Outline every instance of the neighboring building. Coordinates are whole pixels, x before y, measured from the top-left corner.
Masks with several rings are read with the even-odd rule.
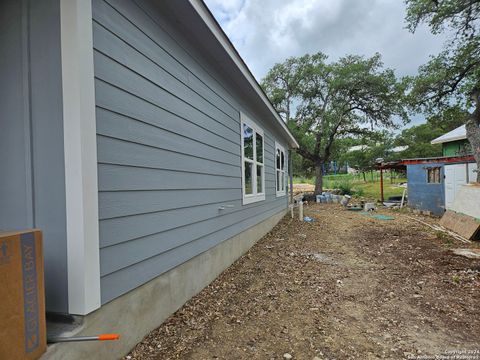
[[[421,210],[427,210],[437,215],[442,215],[447,209],[451,209],[457,192],[462,185],[476,181],[476,172],[477,166],[471,153],[471,149],[466,136],[465,126],[462,126],[433,140],[431,144],[442,144],[443,152],[443,157],[419,159],[410,159],[402,160],[402,164],[407,165],[408,188],[408,202],[410,207]]]
[[[442,144],[442,154],[444,157],[451,156],[458,156],[467,155],[472,153],[470,144],[467,139],[465,124],[431,141],[431,144]]]
[[[0,178],[0,229],[37,228],[44,230],[44,245],[47,311],[65,316],[80,315],[83,333],[120,332],[123,340],[114,344],[62,344],[50,349],[52,358],[110,359],[119,357],[217,276],[278,222],[288,207],[287,193],[288,149],[298,145],[241,58],[202,1],[52,0],[27,2],[7,0],[0,4],[0,53],[0,164],[3,174]]]

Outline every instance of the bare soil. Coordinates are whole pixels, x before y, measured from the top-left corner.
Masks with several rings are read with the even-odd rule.
[[[449,249],[467,246],[410,219],[400,212],[382,212],[396,217],[390,221],[372,219],[358,213],[347,211],[335,204],[315,204],[307,207],[304,214],[316,219],[313,223],[300,222],[287,216],[267,235],[218,278],[136,346],[126,358],[131,359],[284,359],[291,355],[293,359],[420,359],[454,350],[478,351],[470,359],[480,359],[480,261],[454,255]],[[420,218],[433,224],[435,218]]]

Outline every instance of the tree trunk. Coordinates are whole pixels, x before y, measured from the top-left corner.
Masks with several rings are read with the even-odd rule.
[[[467,138],[472,146],[473,154],[477,164],[477,183],[480,183],[480,133],[479,122],[475,121],[472,117],[466,124]]]
[[[323,191],[323,173],[322,169],[323,167],[323,163],[319,161],[315,162],[315,189],[314,194],[317,195],[321,195]]]
[[[476,106],[475,110],[469,118],[466,123],[466,132],[467,138],[471,145],[474,157],[476,161],[477,165],[477,183],[480,183],[480,120],[480,90],[475,90],[472,95],[472,99]]]

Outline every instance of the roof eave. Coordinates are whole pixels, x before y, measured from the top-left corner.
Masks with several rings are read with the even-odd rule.
[[[466,135],[458,135],[460,136],[456,136],[444,139],[440,139],[442,138],[440,137],[431,141],[431,144],[440,144],[450,142],[467,139]]]
[[[288,139],[290,147],[295,148],[300,146],[288,129],[285,123],[273,107],[267,96],[233,45],[208,8],[202,0],[189,0],[190,3],[195,10],[199,15],[215,37],[250,84],[252,88],[262,100],[275,118]]]

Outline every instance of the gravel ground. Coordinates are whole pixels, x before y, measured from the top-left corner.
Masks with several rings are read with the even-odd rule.
[[[465,245],[412,220],[399,212],[383,213],[395,216],[393,221],[378,220],[344,210],[336,204],[315,204],[306,207],[305,214],[315,219],[314,223],[302,223],[287,216],[267,235],[209,286],[185,305],[135,347],[125,359],[378,359],[428,359],[427,355],[439,355],[452,350],[473,351],[472,359],[480,359],[480,261],[454,255],[450,250]],[[437,221],[432,218],[421,218],[431,223]]]

